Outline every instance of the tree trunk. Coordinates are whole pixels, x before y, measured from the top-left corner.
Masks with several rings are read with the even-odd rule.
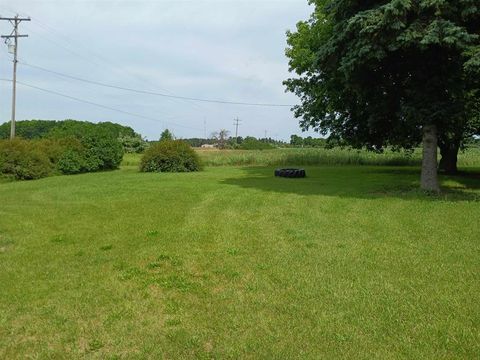
[[[453,175],[458,173],[457,163],[460,144],[458,141],[452,141],[448,143],[439,143],[440,152],[441,154],[441,158],[439,166],[439,169],[444,171],[447,174]]]
[[[423,155],[421,175],[421,187],[423,190],[435,192],[440,192],[440,188],[438,178],[438,172],[437,167],[438,163],[437,158],[437,145],[438,141],[437,132],[437,127],[434,125],[428,125],[423,127]]]

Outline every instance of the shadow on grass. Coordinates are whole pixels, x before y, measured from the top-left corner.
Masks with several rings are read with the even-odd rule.
[[[15,178],[13,176],[1,175],[0,176],[0,184],[4,183],[8,183],[16,181],[15,180]]]
[[[480,192],[475,190],[480,189],[480,173],[474,172],[468,172],[455,176],[441,176],[442,191],[440,195],[426,193],[419,189],[420,169],[409,167],[402,168],[398,167],[336,166],[338,167],[320,167],[306,168],[308,177],[304,179],[274,178],[273,168],[243,168],[244,176],[222,180],[222,184],[238,186],[249,189],[256,189],[262,191],[303,195],[314,195],[335,196],[349,198],[371,199],[392,197],[408,200],[443,201],[480,201]]]

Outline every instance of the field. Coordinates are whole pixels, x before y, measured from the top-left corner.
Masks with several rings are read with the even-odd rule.
[[[326,149],[293,149],[257,150],[197,150],[203,162],[207,166],[278,166],[289,165],[304,166],[327,165],[363,165],[382,166],[386,165],[395,166],[417,166],[421,164],[421,150],[417,149],[411,154],[400,152],[387,151],[381,154],[370,152],[336,148],[328,150]],[[459,158],[459,166],[468,167],[479,166],[480,162],[480,148],[476,147],[460,153]],[[126,154],[124,161],[124,165],[131,166],[137,166],[140,160],[140,156],[135,154]]]
[[[475,149],[461,155],[460,163],[466,173],[457,177],[441,177],[444,193],[435,197],[419,192],[418,154],[410,158],[389,154],[372,159],[370,154],[338,151],[337,156],[312,150],[283,150],[275,152],[207,152],[200,154],[207,165],[204,172],[184,174],[138,174],[138,156],[127,156],[120,171],[72,176],[58,176],[30,182],[0,182],[0,359],[159,359],[211,358],[302,359],[399,359],[480,358],[480,153]],[[274,165],[303,165],[309,174],[306,179],[273,178]]]

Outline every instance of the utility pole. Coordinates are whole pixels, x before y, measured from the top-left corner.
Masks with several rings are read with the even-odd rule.
[[[235,134],[235,139],[239,138],[238,137],[238,129],[240,125],[241,120],[237,117],[238,118],[234,119],[234,124],[232,125],[234,125],[236,129]]]
[[[10,39],[14,38],[13,51],[14,58],[13,63],[13,69],[12,104],[11,129],[10,136],[11,140],[15,138],[15,127],[16,105],[16,77],[17,67],[18,59],[17,61],[18,47],[18,38],[28,37],[28,35],[18,35],[18,28],[19,24],[23,21],[30,21],[30,18],[21,18],[17,15],[12,18],[5,17],[0,17],[0,20],[5,20],[10,22],[14,28],[10,35],[2,35],[1,38],[5,39],[5,44],[10,45]]]

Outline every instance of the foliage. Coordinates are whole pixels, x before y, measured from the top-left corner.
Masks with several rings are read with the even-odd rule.
[[[216,142],[212,139],[194,138],[189,138],[185,139],[181,139],[186,142],[191,146],[194,147],[200,147],[203,145],[210,144],[208,145],[212,145]]]
[[[174,140],[174,135],[167,129],[166,129],[161,133],[160,140],[161,141],[167,141]]]
[[[274,147],[270,144],[266,142],[261,141],[253,137],[246,137],[241,143],[239,146],[240,149],[247,150],[260,150],[273,149]]]
[[[54,167],[47,155],[41,149],[36,143],[20,139],[16,139],[12,140],[0,140],[0,174],[13,176],[18,180],[30,180],[42,178],[50,175],[53,173]]]
[[[72,152],[70,151],[62,161],[62,164],[69,164],[72,166],[66,166],[73,170],[79,168],[81,172],[91,172],[117,169],[121,162],[123,157],[124,151],[123,145],[119,140],[120,132],[123,127],[117,124],[107,123],[94,124],[86,122],[70,121],[65,121],[61,123],[48,134],[49,138],[59,140],[66,138],[71,138],[78,139],[82,145],[82,149],[76,149]]]
[[[98,134],[93,133],[89,134],[86,134],[80,139],[85,149],[85,172],[92,172],[102,170],[110,170],[118,168],[122,160],[124,152],[122,146],[117,139],[104,134]]]
[[[234,137],[229,137],[225,142],[224,148],[235,149],[242,149],[242,144],[244,140],[248,138],[261,142],[268,146],[260,145],[265,148],[270,145],[268,148],[279,147],[283,147],[287,145],[286,143],[280,140],[276,140],[271,138],[263,138],[247,137],[244,139],[241,135],[236,138]],[[219,142],[215,139],[219,136],[215,133],[215,138],[208,139],[196,138],[192,138],[182,139],[182,140],[189,143],[192,147],[200,147],[206,144],[213,145]]]
[[[320,138],[314,138],[310,136],[304,138],[300,136],[296,135],[291,135],[290,141],[290,145],[294,147],[324,147],[328,144],[327,143],[326,139]]]
[[[117,139],[99,134],[86,134],[80,139],[72,138],[53,138],[33,140],[27,140],[19,138],[12,140],[0,140],[0,174],[13,175],[16,179],[27,180],[37,179],[55,174],[72,174],[117,169],[123,159],[123,148]]]
[[[178,140],[164,140],[151,146],[145,153],[141,159],[140,168],[141,172],[189,172],[198,171],[201,169],[200,160],[196,152],[185,142]]]
[[[312,128],[340,143],[377,150],[388,145],[409,148],[417,146],[421,138],[421,130],[424,125],[436,125],[440,133],[440,144],[459,140],[479,132],[478,119],[480,60],[480,9],[477,1],[469,0],[450,1],[430,0],[406,1],[401,0],[381,1],[362,1],[312,0],[315,10],[310,19],[299,23],[295,32],[288,32],[288,48],[286,53],[290,60],[290,68],[298,76],[285,82],[287,89],[301,97],[302,104],[293,109],[303,129]]]
[[[134,137],[136,135],[133,129],[129,127],[109,122],[98,123],[96,124],[88,122],[73,120],[56,121],[52,120],[26,120],[24,121],[16,121],[16,132],[17,136],[26,139],[37,139],[49,137],[53,135],[60,135],[55,137],[78,136],[85,128],[90,129],[93,127],[100,130],[98,131],[109,133],[112,137],[130,136]],[[7,139],[10,135],[10,121],[0,125],[0,139]]]
[[[17,136],[25,139],[39,139],[52,138],[56,139],[73,138],[81,139],[87,134],[101,134],[102,137],[109,137],[117,139],[122,144],[125,152],[143,152],[146,146],[146,142],[142,139],[141,135],[135,133],[133,129],[129,127],[109,122],[93,123],[74,120],[55,121],[45,120],[27,120],[25,121],[17,121],[16,126],[16,132]],[[10,135],[10,122],[0,125],[0,139],[8,139]]]
[[[54,127],[58,126],[58,122],[54,121],[46,120],[31,120],[27,121],[16,121],[16,136],[26,139],[39,139],[45,137]],[[10,122],[7,122],[0,125],[0,139],[8,139],[10,136]]]
[[[58,160],[57,164],[57,168],[61,173],[66,174],[77,174],[86,171],[86,164],[83,151],[74,149],[68,148],[63,153]]]
[[[119,137],[118,139],[122,145],[124,149],[125,153],[143,153],[146,149],[148,146],[148,142],[141,137],[141,135],[136,134],[135,136],[125,135]]]
[[[94,123],[74,120],[65,120],[56,122],[56,126],[43,137],[63,138],[68,137],[82,138],[85,133],[98,133],[117,139],[123,136],[135,137],[137,135],[132,128],[109,122]]]
[[[76,151],[83,151],[83,146],[79,139],[73,138],[68,138],[54,139],[46,138],[33,141],[26,141],[29,143],[38,148],[47,155],[49,159],[53,164],[57,164],[60,159],[63,155],[65,151],[69,150]]]

